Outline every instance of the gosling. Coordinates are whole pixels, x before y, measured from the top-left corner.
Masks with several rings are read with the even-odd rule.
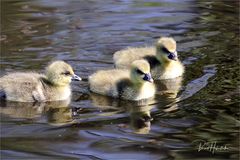
[[[100,94],[122,99],[134,101],[137,101],[150,98],[154,96],[155,92],[155,87],[153,83],[153,80],[150,73],[150,66],[148,62],[144,60],[135,60],[131,65],[131,69],[129,70],[119,69],[105,70],[99,71],[95,73],[89,77],[90,89],[93,92]]]
[[[45,75],[32,72],[33,73],[28,73],[20,72],[8,74],[0,78],[0,94],[10,101],[27,102],[37,102],[56,101],[67,100],[71,95],[71,89],[70,84],[71,80],[76,80],[80,82],[81,78],[74,74],[72,67],[68,64],[62,61],[55,61],[46,68]]]
[[[181,76],[184,72],[184,68],[183,64],[179,61],[177,53],[176,48],[177,47],[176,42],[173,38],[167,37],[162,37],[157,41],[156,46],[157,47],[149,47],[129,48],[118,51],[114,54],[114,61],[116,68],[129,68],[131,64],[134,60],[144,59],[148,61],[150,65],[151,69],[151,73],[154,79],[172,79]]]

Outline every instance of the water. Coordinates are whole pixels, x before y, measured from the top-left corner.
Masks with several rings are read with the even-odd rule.
[[[178,1],[174,0],[151,1],[115,0],[100,1],[94,0],[89,1],[39,0],[1,0],[1,76],[7,72],[36,70],[40,72],[44,72],[44,67],[51,61],[58,59],[64,60],[72,65],[78,75],[82,76],[84,81],[73,84],[73,96],[71,102],[61,102],[40,104],[1,102],[1,159],[121,159],[182,159],[239,159],[239,67],[239,2],[230,0],[207,1],[189,0]],[[148,106],[144,102],[134,103],[116,100],[88,92],[87,76],[100,69],[113,68],[112,56],[114,52],[129,46],[137,46],[152,45],[159,36],[173,36],[177,41],[179,54],[186,67],[186,72],[183,78],[165,81],[157,81],[158,92],[155,99]],[[226,146],[226,149],[211,151],[198,149],[205,141],[220,146]]]

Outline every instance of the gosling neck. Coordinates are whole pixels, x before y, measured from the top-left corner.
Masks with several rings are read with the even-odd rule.
[[[135,87],[137,88],[141,88],[144,84],[144,82],[138,82],[140,81],[134,82],[136,81],[133,82]]]
[[[164,57],[158,56],[157,58],[160,62],[161,66],[165,68],[166,67],[170,65],[178,62],[178,58],[177,60],[173,60],[167,59]]]
[[[134,86],[139,88],[145,83],[142,81],[137,79],[135,75],[133,74],[135,73],[131,73],[130,76],[130,80]]]

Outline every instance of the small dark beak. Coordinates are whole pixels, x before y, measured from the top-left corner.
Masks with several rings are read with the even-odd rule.
[[[153,83],[153,80],[150,73],[146,74],[145,74],[143,78],[143,80],[147,81],[151,83]]]
[[[168,57],[169,59],[177,61],[177,57],[175,53],[169,53]]]
[[[83,80],[78,76],[74,74],[72,77],[72,80],[79,81]]]
[[[142,117],[139,118],[144,122],[150,122],[154,119],[153,118],[147,115],[145,115]]]

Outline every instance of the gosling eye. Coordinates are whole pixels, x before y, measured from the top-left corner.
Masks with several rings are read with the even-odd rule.
[[[141,71],[142,70],[136,69],[136,73],[142,75],[145,73]]]
[[[63,72],[62,75],[69,76],[72,74],[68,71],[65,72]]]
[[[161,49],[164,53],[169,54],[171,52],[167,51],[169,50],[164,47],[161,48]]]

